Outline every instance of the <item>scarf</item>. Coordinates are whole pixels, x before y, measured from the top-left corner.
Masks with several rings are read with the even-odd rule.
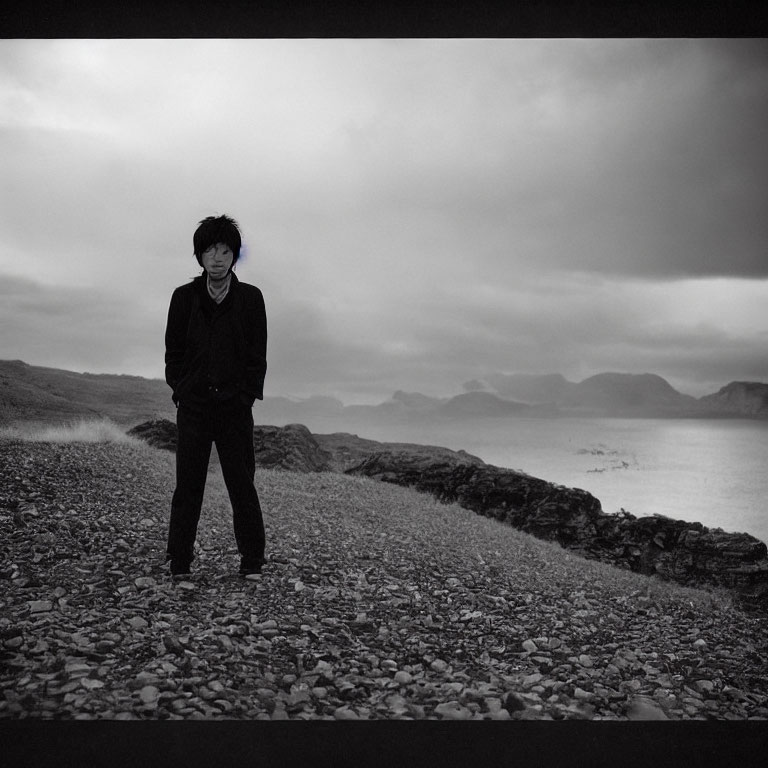
[[[214,289],[211,284],[210,277],[207,275],[207,289],[210,296],[218,305],[223,301],[227,294],[231,283],[231,275],[228,274],[224,285],[219,289]]]

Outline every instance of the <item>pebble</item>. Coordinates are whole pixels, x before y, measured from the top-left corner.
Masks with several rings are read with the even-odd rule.
[[[160,691],[156,686],[150,685],[145,685],[139,692],[139,696],[142,702],[148,705],[156,704],[159,696]]]
[[[692,682],[698,692],[705,694],[711,693],[714,689],[714,683],[710,680],[703,679]]]
[[[278,628],[278,623],[274,620],[268,620],[261,623],[254,619],[257,617],[252,617],[251,623],[254,629],[258,631],[270,630]]]
[[[83,662],[69,662],[64,665],[64,670],[67,675],[71,677],[84,676],[90,674],[92,669],[91,666]]]
[[[472,714],[469,709],[460,705],[458,701],[451,701],[439,704],[435,708],[435,713],[446,719],[455,720],[465,720],[470,718]]]
[[[135,680],[138,685],[143,685],[158,682],[159,680],[159,676],[147,670],[144,670],[137,674]]]
[[[39,613],[48,612],[53,609],[53,605],[52,601],[48,600],[37,600],[35,601],[29,601],[28,603],[29,609],[31,613]]]
[[[360,719],[357,713],[353,710],[346,706],[342,706],[334,710],[333,717],[337,720],[358,720]]]
[[[635,696],[630,701],[627,710],[627,717],[631,720],[669,720],[668,716],[654,700],[648,697],[642,696]]]
[[[592,698],[593,694],[579,687],[575,687],[574,692],[574,697],[581,700],[587,700]]]

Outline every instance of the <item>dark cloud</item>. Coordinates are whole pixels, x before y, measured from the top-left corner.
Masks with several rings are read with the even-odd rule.
[[[557,47],[550,41],[544,49],[552,54],[552,60],[542,59],[539,81],[511,89],[494,79],[478,92],[493,94],[483,105],[468,97],[442,101],[433,95],[404,127],[398,113],[378,115],[361,159],[379,174],[377,205],[395,221],[427,219],[452,236],[458,249],[497,270],[508,260],[524,261],[537,268],[573,268],[594,272],[665,279],[723,275],[756,278],[768,276],[768,152],[764,138],[768,129],[768,76],[763,49],[748,42],[740,52],[738,42],[711,50],[705,41],[609,41],[603,46],[581,41]],[[469,91],[481,78],[470,68]]]
[[[0,279],[0,324],[4,329],[0,359],[21,359],[28,363],[96,373],[131,373],[149,376],[162,376],[162,365],[152,366],[151,359],[162,360],[163,350],[162,333],[157,333],[158,317],[118,291],[100,291],[45,285],[28,280],[6,275]]]

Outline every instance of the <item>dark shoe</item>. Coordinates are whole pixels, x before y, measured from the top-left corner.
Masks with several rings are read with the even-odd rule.
[[[171,560],[170,571],[171,576],[175,579],[179,579],[184,577],[188,577],[191,573],[189,564],[181,563]]]
[[[259,562],[255,563],[249,563],[246,561],[241,560],[239,571],[239,576],[245,577],[253,575],[257,575],[262,573],[262,563]]]

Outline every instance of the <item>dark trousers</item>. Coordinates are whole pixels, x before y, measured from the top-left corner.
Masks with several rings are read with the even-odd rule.
[[[178,439],[176,457],[176,487],[172,499],[167,551],[167,558],[179,565],[189,565],[194,558],[193,549],[201,511],[212,444],[215,443],[233,512],[233,524],[236,542],[244,567],[254,567],[264,562],[265,536],[261,506],[254,484],[255,462],[253,440],[253,416],[250,408],[238,399],[222,402],[211,402],[202,410],[193,409],[180,404],[177,413]]]

